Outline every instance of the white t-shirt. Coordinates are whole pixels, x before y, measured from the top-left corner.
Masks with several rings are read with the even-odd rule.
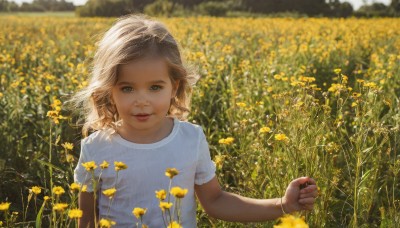
[[[187,195],[182,199],[181,212],[181,225],[185,228],[191,228],[196,227],[196,207],[194,185],[201,185],[211,180],[215,175],[215,166],[211,159],[207,141],[200,126],[174,119],[174,126],[172,132],[165,138],[155,143],[149,144],[138,144],[124,139],[116,133],[110,135],[105,131],[98,131],[82,140],[80,159],[74,173],[75,182],[88,186],[88,192],[93,192],[92,179],[91,175],[81,164],[93,160],[98,166],[105,160],[111,165],[102,171],[99,187],[99,217],[111,219],[117,223],[115,227],[136,227],[137,218],[131,213],[135,207],[148,208],[143,218],[143,222],[151,228],[157,228],[164,227],[159,201],[155,196],[155,191],[162,189],[168,190],[170,179],[164,174],[167,168],[178,168],[179,174],[173,178],[172,185],[188,189]],[[101,192],[115,186],[117,190],[108,214],[109,198]],[[120,170],[116,182],[116,172],[114,168],[114,161],[122,161],[129,167],[125,170]],[[98,167],[94,172],[97,180],[102,170]],[[171,202],[175,198],[171,196]]]

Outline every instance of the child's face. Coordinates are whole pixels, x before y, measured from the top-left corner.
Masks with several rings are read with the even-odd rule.
[[[158,130],[163,127],[167,120],[166,116],[170,107],[171,100],[175,95],[175,91],[176,85],[173,85],[170,78],[166,62],[162,59],[153,59],[144,59],[121,66],[119,69],[117,82],[112,91],[112,98],[116,106],[119,115],[123,122],[121,129],[127,133],[139,130]]]

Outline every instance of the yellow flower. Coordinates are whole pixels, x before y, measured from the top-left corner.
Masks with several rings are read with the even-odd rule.
[[[287,141],[290,139],[284,134],[275,134],[274,138],[276,139],[274,140],[281,141]]]
[[[281,218],[280,219],[281,223],[277,225],[274,225],[274,228],[307,228],[309,227],[302,218],[296,217],[291,215],[287,215]]]
[[[58,186],[57,186],[53,188],[52,192],[57,195],[61,195],[61,194],[65,193],[65,191],[62,187]]]
[[[170,191],[170,192],[174,197],[179,198],[184,198],[188,191],[188,189],[183,189],[179,187],[172,187]]]
[[[63,103],[58,99],[57,100],[54,96],[53,99],[53,106],[59,106]]]
[[[271,129],[268,127],[262,127],[259,131],[259,133],[266,133],[271,132]]]
[[[103,161],[100,165],[101,169],[105,169],[109,167],[109,163],[105,161]]]
[[[79,191],[80,187],[81,186],[77,183],[71,183],[70,188],[71,191]]]
[[[59,112],[57,111],[48,111],[46,116],[49,117],[54,118],[58,118],[59,114]]]
[[[51,86],[47,85],[45,87],[45,91],[48,92],[50,92],[51,88]]]
[[[100,228],[109,228],[116,224],[117,223],[111,220],[102,218],[99,222],[99,224]]]
[[[41,192],[41,188],[37,186],[33,186],[30,190],[32,192],[36,195],[40,194]]]
[[[124,163],[119,161],[115,161],[114,163],[115,167],[115,170],[118,171],[122,170],[127,169],[127,165]]]
[[[300,81],[305,82],[311,83],[317,80],[313,77],[309,77],[301,76],[299,78]]]
[[[48,196],[44,196],[43,200],[44,198],[44,201],[46,201],[50,200],[50,197]]]
[[[335,75],[336,74],[340,74],[342,70],[339,68],[335,69],[334,70]]]
[[[8,210],[11,203],[5,202],[4,203],[0,203],[0,211],[4,211]]]
[[[238,102],[237,104],[236,102],[236,105],[243,108],[247,106],[246,103],[242,102]]]
[[[221,169],[224,163],[225,157],[227,156],[223,155],[216,155],[214,159],[214,162],[217,168],[220,169]]]
[[[103,193],[105,195],[111,199],[113,197],[117,190],[115,189],[117,188],[109,188],[111,189],[104,190]]]
[[[68,204],[64,203],[58,203],[53,206],[53,210],[58,211],[64,211],[68,206]]]
[[[175,176],[179,174],[179,171],[175,168],[167,168],[165,174],[165,175],[171,179]]]
[[[83,185],[82,188],[81,192],[82,191],[83,192],[87,192],[87,185]]]
[[[372,82],[368,82],[364,84],[364,87],[376,88],[377,87],[376,83]]]
[[[0,226],[4,225],[3,224],[2,220],[1,222],[0,220]],[[1,93],[0,92],[0,94],[1,94]],[[0,95],[0,97],[1,97],[1,96]]]
[[[182,228],[182,226],[178,223],[174,221],[172,221],[168,226],[167,228]]]
[[[68,214],[69,218],[74,219],[81,218],[83,214],[83,211],[79,209],[71,209]]]
[[[147,209],[143,208],[140,208],[136,207],[132,212],[135,216],[135,217],[139,219],[146,213]]]
[[[225,139],[220,139],[219,142],[219,144],[229,145],[233,143],[234,142],[234,138],[233,137],[229,137]]]
[[[155,191],[156,195],[156,199],[157,198],[161,200],[164,200],[166,197],[166,190],[162,189],[163,190]]]
[[[47,117],[48,117],[52,118],[55,124],[59,124],[59,119],[66,119],[68,118],[63,116],[58,112],[62,109],[58,107],[56,107],[56,110],[48,111],[47,113]]]
[[[74,157],[70,154],[67,154],[66,156],[66,160],[69,164],[70,163],[74,161]]]
[[[171,208],[173,204],[172,203],[164,202],[160,202],[159,206],[163,212],[164,211],[167,209],[170,209]]]
[[[72,150],[74,146],[73,145],[72,143],[66,142],[62,144],[61,144],[64,148],[64,149],[68,150]]]
[[[91,171],[97,168],[97,166],[94,161],[88,161],[90,162],[82,163],[82,167],[83,165],[87,171]]]

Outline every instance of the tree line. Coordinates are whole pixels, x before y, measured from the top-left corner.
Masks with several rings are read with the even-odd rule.
[[[224,16],[269,15],[281,16],[292,15],[318,17],[347,17],[351,16],[362,17],[398,17],[400,14],[400,0],[392,0],[390,4],[376,3],[362,6],[359,10],[355,11],[350,3],[337,0],[88,0],[85,5],[77,7],[70,2],[63,0],[35,0],[31,3],[25,3],[18,5],[11,0],[0,0],[0,11],[12,12],[17,11],[74,11],[80,16],[96,16],[115,17],[131,13],[144,13],[155,16],[176,16],[199,15]]]
[[[35,0],[31,3],[29,3],[25,2],[20,5],[12,1],[4,0],[0,0],[0,12],[19,12],[17,11],[26,12],[35,12],[56,11],[74,11],[76,8],[72,2],[68,2],[64,0]]]

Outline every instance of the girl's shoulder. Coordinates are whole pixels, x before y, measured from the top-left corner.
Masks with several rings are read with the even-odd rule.
[[[113,135],[115,132],[114,130],[110,129],[107,129],[103,130],[98,130],[94,132],[87,137],[83,139],[82,140],[82,145],[93,144],[109,143],[112,139]]]
[[[182,134],[186,136],[190,137],[190,136],[203,137],[204,134],[203,129],[200,125],[193,123],[185,121],[179,121],[179,129]]]

